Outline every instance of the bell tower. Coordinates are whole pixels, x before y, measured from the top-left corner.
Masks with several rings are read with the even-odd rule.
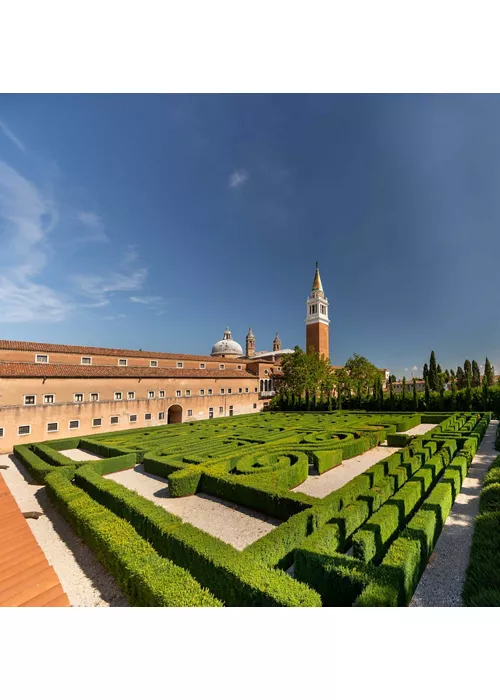
[[[277,331],[275,339],[273,341],[273,352],[277,352],[281,350],[281,341]]]
[[[255,354],[255,337],[253,333],[251,328],[250,327],[247,335],[246,338],[246,357],[253,357]]]
[[[329,330],[328,301],[324,294],[319,271],[318,263],[316,263],[316,270],[311,292],[307,300],[306,305],[307,312],[306,319],[306,352],[309,352],[311,347],[322,356],[329,359]]]

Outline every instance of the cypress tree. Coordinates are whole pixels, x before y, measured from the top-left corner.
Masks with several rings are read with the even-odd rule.
[[[471,386],[474,387],[479,387],[481,383],[480,374],[480,372],[478,364],[475,360],[473,360],[471,370],[472,368]]]
[[[439,384],[439,393],[440,399],[439,401],[440,411],[444,411],[444,387],[443,376],[441,373],[439,376],[440,380]]]
[[[434,391],[438,389],[437,365],[434,351],[432,351],[430,356],[429,371],[429,383],[430,389]]]
[[[472,403],[471,380],[471,374],[469,373],[467,374],[466,375],[466,410],[470,412],[471,410],[472,412]]]
[[[403,376],[402,385],[402,409],[404,412],[405,408],[405,404],[406,384],[406,378],[407,377]]]
[[[427,375],[425,378],[425,402],[426,410],[429,411],[430,409],[430,395],[429,378]]]
[[[437,366],[437,371],[438,375],[442,373],[442,369],[439,363]]]
[[[425,363],[423,367],[423,379],[425,383],[426,378],[428,378],[429,373],[429,369],[427,363]]]
[[[465,375],[462,367],[460,366],[458,367],[457,368],[456,376],[457,384],[457,389],[461,390],[461,389],[465,388],[466,381],[465,379]]]
[[[467,358],[464,364],[464,374],[467,382],[467,376],[469,376],[471,384],[472,384],[472,368],[471,363]]]
[[[487,379],[488,386],[492,386],[494,382],[494,368],[487,357],[486,358],[485,362],[484,375]]]
[[[384,393],[383,384],[381,380],[379,382],[379,410],[383,410],[384,404]]]
[[[483,410],[487,411],[488,410],[489,402],[489,386],[486,374],[484,374],[483,378],[482,387],[483,409]]]
[[[393,376],[391,375],[389,379],[389,408],[391,411],[394,410],[394,397],[393,380]]]
[[[413,409],[415,412],[418,411],[418,399],[416,382],[416,378],[414,376],[413,381]]]
[[[452,382],[451,390],[452,392],[451,402],[452,410],[455,411],[456,410],[457,402],[457,391],[456,384],[453,377]]]

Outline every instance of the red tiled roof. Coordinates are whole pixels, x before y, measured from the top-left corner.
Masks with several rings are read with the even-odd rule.
[[[223,357],[215,357],[208,355],[195,355],[136,350],[108,348],[85,346],[43,343],[24,341],[0,340],[0,350],[8,350],[53,353],[69,353],[81,355],[102,355],[115,356],[125,358],[132,357],[136,357],[156,359],[177,359],[209,361],[217,361],[241,363],[244,358],[227,356]]]
[[[256,376],[251,372],[244,370],[227,369],[221,370],[204,370],[196,368],[191,369],[185,368],[181,369],[173,368],[156,368],[137,366],[126,366],[128,367],[99,365],[46,364],[13,362],[0,362],[0,378],[44,377],[53,378],[146,378],[235,378],[256,380]]]

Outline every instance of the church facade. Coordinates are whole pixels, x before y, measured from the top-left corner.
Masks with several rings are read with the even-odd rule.
[[[0,340],[0,453],[11,452],[14,445],[72,436],[81,436],[128,429],[246,414],[261,411],[274,394],[281,371],[281,358],[292,349],[283,349],[277,332],[270,350],[257,351],[255,335],[250,327],[245,340],[245,351],[227,327],[222,338],[213,345],[210,355],[195,355],[4,340]],[[318,267],[311,292],[307,300],[306,346],[328,356],[329,350],[329,336],[328,301],[324,295]]]

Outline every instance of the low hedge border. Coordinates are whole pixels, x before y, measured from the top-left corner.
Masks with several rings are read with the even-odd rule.
[[[61,470],[56,470],[46,476],[46,485],[49,496],[63,513],[78,534],[91,548],[100,560],[115,578],[127,596],[131,604],[137,606],[160,606],[219,607],[223,604],[209,592],[203,589],[199,584],[186,570],[157,554],[153,547],[138,534],[132,526],[98,503],[78,487],[73,485]]]

